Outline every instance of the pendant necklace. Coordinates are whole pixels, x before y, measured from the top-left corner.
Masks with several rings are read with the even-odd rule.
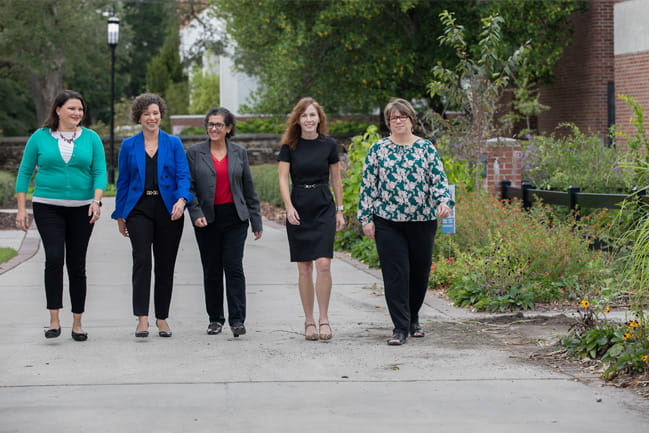
[[[59,133],[59,137],[65,142],[71,145],[76,137],[76,131],[73,131],[72,136],[69,138],[68,138],[64,136],[62,131],[58,131]]]

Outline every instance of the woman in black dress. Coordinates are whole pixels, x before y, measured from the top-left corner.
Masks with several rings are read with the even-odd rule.
[[[328,132],[326,116],[320,105],[311,98],[302,98],[293,109],[289,117],[278,157],[279,165],[279,185],[287,216],[286,226],[292,262],[297,262],[299,278],[298,285],[305,316],[305,340],[328,340],[333,337],[328,317],[328,310],[332,281],[330,269],[335,232],[344,228],[342,185],[336,140],[326,136]],[[316,329],[314,314],[314,299],[317,299],[319,314],[319,329]],[[315,283],[313,279],[313,265],[314,261],[316,272]],[[329,186],[330,180],[335,198],[334,202]],[[292,191],[289,190],[289,173],[292,181]]]

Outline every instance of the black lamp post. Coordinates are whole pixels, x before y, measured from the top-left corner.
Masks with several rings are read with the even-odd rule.
[[[115,184],[114,150],[114,110],[115,88],[115,49],[119,41],[119,26],[120,20],[116,17],[110,17],[108,20],[107,37],[107,41],[111,51],[111,103],[110,122],[109,155],[108,178],[109,184]]]

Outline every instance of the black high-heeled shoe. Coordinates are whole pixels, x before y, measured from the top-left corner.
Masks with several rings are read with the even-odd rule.
[[[58,328],[51,328],[44,331],[45,338],[51,339],[49,338],[56,338],[60,336],[61,332],[61,328],[60,327]]]
[[[81,341],[85,341],[88,339],[88,335],[87,332],[77,333],[73,331],[71,333],[73,340],[83,342]]]
[[[136,330],[134,334],[136,338],[145,338],[149,336],[149,332],[148,329],[143,331],[138,331],[136,327]],[[147,326],[148,328],[148,324],[147,322]]]
[[[172,331],[170,330],[167,331],[159,330],[159,336],[167,338],[172,336]],[[156,325],[159,329],[158,321],[160,320],[158,318],[156,321]]]

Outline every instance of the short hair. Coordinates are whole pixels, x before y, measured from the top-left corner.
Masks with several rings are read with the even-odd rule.
[[[58,130],[59,124],[59,116],[56,110],[64,105],[69,99],[76,99],[81,102],[83,109],[83,117],[80,123],[83,123],[86,118],[87,108],[86,102],[80,93],[72,90],[63,90],[55,97],[48,116],[43,125],[43,127],[47,127],[54,131]]]
[[[310,97],[305,97],[300,99],[293,109],[287,120],[287,127],[281,139],[281,144],[287,144],[291,150],[295,150],[298,141],[301,136],[301,127],[299,123],[300,117],[306,110],[309,106],[313,105],[317,112],[319,117],[319,123],[317,129],[317,131],[320,137],[328,135],[327,117],[323,109],[317,101]]]
[[[151,105],[154,104],[158,105],[162,119],[166,116],[167,108],[166,104],[163,98],[157,95],[149,93],[145,93],[137,96],[133,101],[131,109],[131,118],[134,123],[139,123],[143,112]]]
[[[232,126],[231,130],[226,135],[227,138],[231,138],[235,135],[236,125],[236,119],[234,115],[227,108],[221,107],[217,107],[215,108],[211,108],[206,115],[204,121],[204,125],[206,129],[209,121],[209,117],[219,115],[223,117],[226,126]]]
[[[417,125],[417,115],[415,110],[409,101],[401,98],[392,98],[389,102],[385,107],[384,112],[384,119],[389,128],[390,117],[393,112],[397,111],[403,115],[407,116],[410,120],[413,126]]]

